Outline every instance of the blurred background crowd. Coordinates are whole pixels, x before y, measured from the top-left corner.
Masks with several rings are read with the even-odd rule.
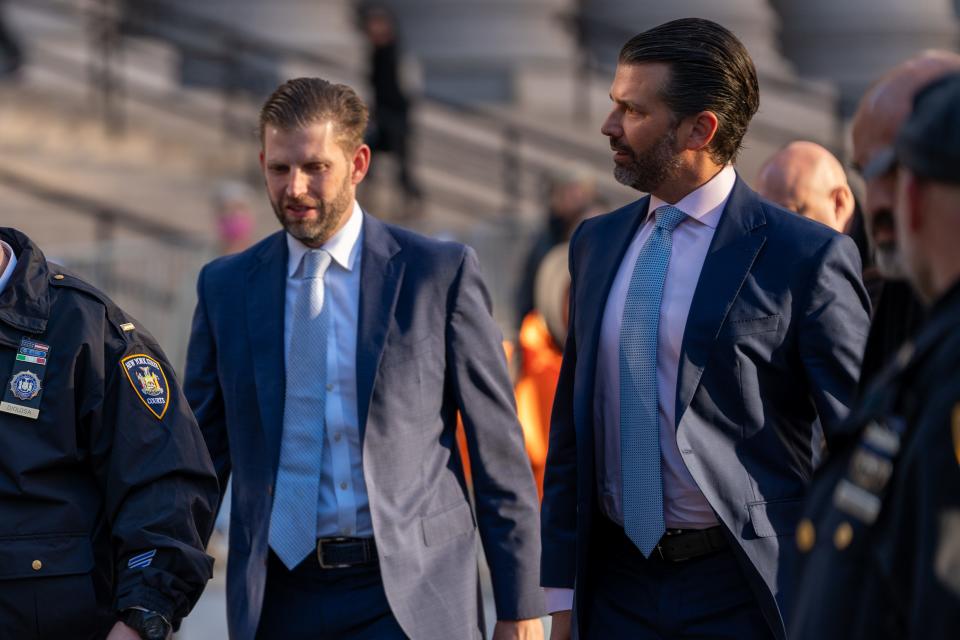
[[[80,272],[150,328],[177,367],[185,361],[197,270],[215,255],[239,251],[276,229],[258,170],[257,110],[271,90],[288,76],[319,76],[358,88],[374,116],[366,138],[374,151],[373,171],[358,191],[361,204],[377,216],[436,237],[457,239],[474,247],[479,254],[515,376],[518,407],[535,473],[542,483],[547,425],[566,327],[566,241],[581,220],[633,201],[638,194],[614,181],[607,139],[598,132],[609,105],[608,91],[619,47],[631,35],[676,17],[712,18],[735,32],[749,49],[760,74],[761,102],[738,163],[739,174],[765,197],[853,236],[861,250],[870,295],[880,292],[857,201],[862,187],[848,170],[850,118],[866,88],[889,67],[927,48],[959,50],[960,0],[728,0],[722,3],[705,0],[385,0],[375,3],[344,0],[0,0],[0,223],[26,231],[54,259]],[[216,638],[223,621],[223,592],[212,585],[181,637]],[[911,306],[897,302],[904,323],[910,323]]]

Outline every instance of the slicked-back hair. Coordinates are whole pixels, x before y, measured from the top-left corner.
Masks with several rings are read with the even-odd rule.
[[[759,89],[755,66],[744,45],[731,31],[712,21],[696,18],[686,18],[668,22],[634,36],[621,49],[619,63],[623,65],[663,63],[669,66],[668,80],[661,90],[661,97],[679,119],[705,111],[712,111],[718,117],[718,129],[708,149],[715,162],[722,165],[735,160],[750,121],[759,107]]]
[[[284,130],[303,128],[319,122],[333,121],[336,131],[337,140],[346,153],[353,153],[362,143],[368,120],[368,108],[352,88],[343,84],[335,84],[319,78],[304,78],[290,79],[277,88],[266,101],[261,109],[259,123],[261,144],[263,144],[266,126],[272,126]]]

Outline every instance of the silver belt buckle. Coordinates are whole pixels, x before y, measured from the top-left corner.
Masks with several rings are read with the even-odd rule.
[[[662,547],[660,543],[658,543],[655,547],[656,552],[659,556],[661,560],[665,561],[667,560],[665,556],[664,555]]]
[[[320,567],[326,569],[346,568],[351,566],[353,566],[347,563],[335,564],[325,564],[324,557],[323,546],[326,541],[327,543],[334,542],[345,542],[350,540],[350,538],[344,537],[333,537],[335,538],[319,539],[317,541],[317,556]]]

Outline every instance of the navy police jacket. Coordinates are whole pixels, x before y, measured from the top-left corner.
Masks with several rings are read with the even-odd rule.
[[[191,609],[211,575],[213,560],[205,554],[202,541],[209,534],[219,489],[205,445],[172,370],[153,338],[95,288],[46,261],[42,253],[24,234],[0,226],[0,239],[12,247],[17,258],[16,268],[0,297],[0,533],[0,637],[103,637],[116,620],[116,612],[133,606],[159,612],[175,625]]]
[[[932,307],[926,323],[879,376],[849,420],[851,436],[841,442],[814,479],[805,514],[797,530],[801,578],[789,637],[793,640],[839,640],[954,639],[960,637],[960,374],[960,282]]]

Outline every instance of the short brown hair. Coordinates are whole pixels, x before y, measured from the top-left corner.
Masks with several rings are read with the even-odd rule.
[[[368,120],[368,108],[351,87],[343,84],[335,84],[319,78],[296,78],[287,81],[278,87],[265,102],[261,110],[259,120],[261,144],[263,144],[265,128],[269,125],[286,130],[305,127],[318,122],[332,121],[336,127],[338,143],[348,152],[356,150],[362,143]]]

